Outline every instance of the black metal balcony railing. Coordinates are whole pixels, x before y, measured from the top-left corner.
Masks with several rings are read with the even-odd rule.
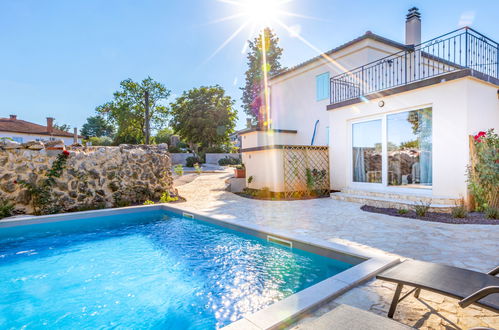
[[[330,79],[330,103],[334,104],[384,90],[404,85],[462,69],[472,69],[499,79],[499,44],[487,37],[468,27],[464,27],[415,46],[407,46],[407,49],[385,57],[347,72],[335,76]]]

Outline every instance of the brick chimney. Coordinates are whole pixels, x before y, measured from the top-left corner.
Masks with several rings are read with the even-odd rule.
[[[405,41],[406,45],[417,45],[421,43],[421,15],[416,7],[411,8],[406,16],[406,22]]]
[[[14,121],[17,120],[17,115],[10,115],[10,120]]]
[[[52,134],[53,132],[53,126],[54,118],[50,117],[48,117],[46,118],[47,122],[47,132],[48,134]]]

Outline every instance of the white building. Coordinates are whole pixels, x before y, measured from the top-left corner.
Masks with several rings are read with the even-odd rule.
[[[341,192],[331,195],[337,199],[366,202],[370,198],[374,204],[380,199],[393,202],[431,200],[436,207],[450,204],[462,197],[467,198],[466,169],[469,162],[469,135],[492,128],[499,129],[499,44],[468,27],[457,30],[421,44],[421,14],[413,7],[407,16],[405,45],[368,32],[360,37],[274,76],[270,81],[270,131],[248,131],[243,136],[242,143],[243,161],[252,180],[251,188],[261,189],[267,187],[276,192],[286,189],[283,182],[286,165],[282,152],[283,146],[329,146],[329,160],[330,190]]]
[[[18,119],[16,115],[10,115],[10,118],[0,118],[0,138],[10,138],[15,141],[21,143],[32,141],[44,141],[63,140],[66,146],[75,143],[81,143],[81,136],[78,136],[77,132],[71,133],[59,130],[53,127],[54,118],[47,118],[47,126],[37,124]]]

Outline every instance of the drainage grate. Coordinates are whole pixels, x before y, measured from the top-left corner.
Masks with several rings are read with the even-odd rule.
[[[189,213],[184,212],[182,213],[183,217],[184,217],[192,219],[194,219],[194,215],[193,215]]]
[[[281,238],[269,235],[267,235],[267,241],[270,242],[274,243],[290,248],[294,247],[293,246],[292,242]]]

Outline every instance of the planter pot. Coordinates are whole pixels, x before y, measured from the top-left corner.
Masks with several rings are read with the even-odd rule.
[[[246,174],[245,169],[234,169],[235,174],[235,178],[245,178],[246,176]]]

